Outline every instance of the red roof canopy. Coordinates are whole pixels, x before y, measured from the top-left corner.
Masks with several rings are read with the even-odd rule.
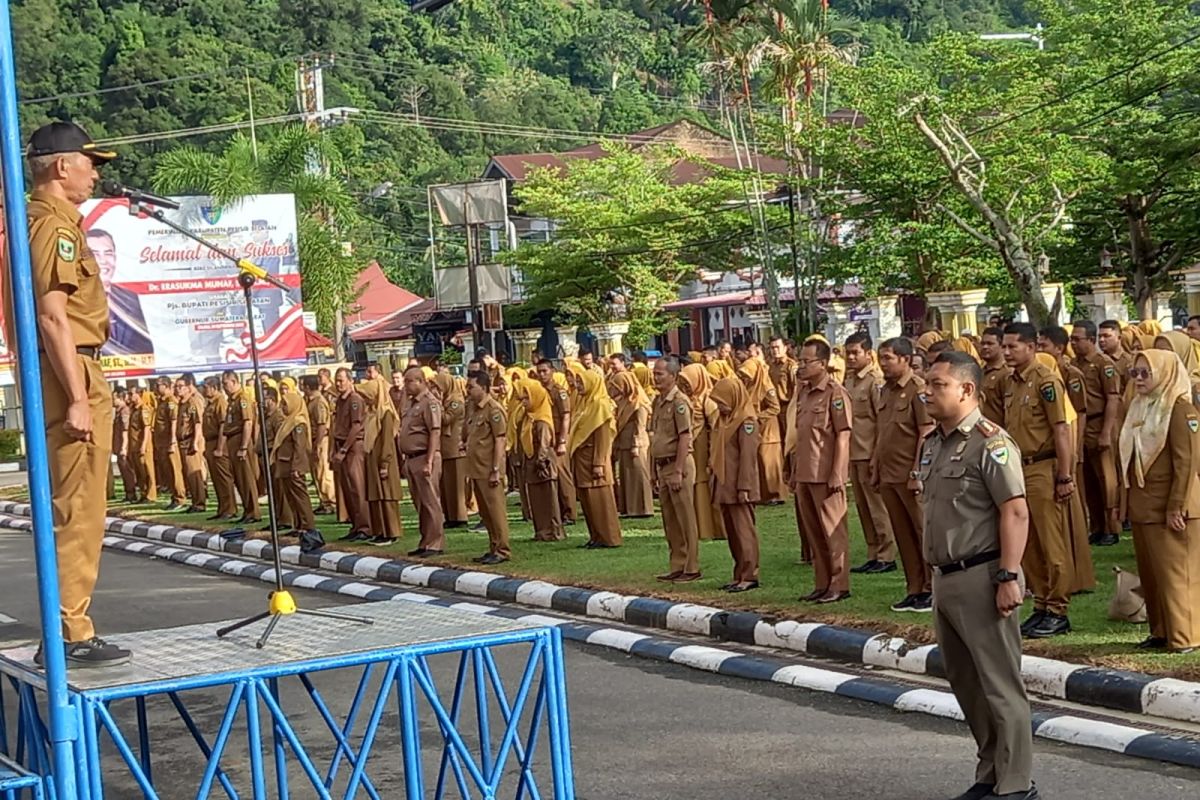
[[[354,337],[372,326],[420,303],[425,298],[391,283],[385,276],[378,262],[372,261],[359,276],[355,288],[357,299],[345,315],[345,324]]]
[[[305,327],[304,329],[305,345],[306,350],[333,348],[333,342],[328,338],[320,334]]]

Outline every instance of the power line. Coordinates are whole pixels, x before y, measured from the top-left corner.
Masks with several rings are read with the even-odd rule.
[[[246,121],[222,123],[205,126],[179,129],[143,134],[137,134],[100,140],[97,143],[109,147],[196,136],[243,129],[251,127],[252,122]],[[305,119],[311,115],[303,113],[293,113],[285,115],[256,119],[253,124],[255,127]]]

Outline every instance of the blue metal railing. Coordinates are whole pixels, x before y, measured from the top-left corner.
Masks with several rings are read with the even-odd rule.
[[[8,252],[8,284],[12,294],[14,318],[10,323],[16,334],[16,361],[24,402],[23,415],[27,439],[30,497],[33,520],[35,554],[49,711],[49,733],[53,748],[53,771],[57,800],[75,800],[74,746],[79,730],[67,692],[65,659],[60,619],[60,601],[43,402],[40,379],[37,324],[28,239],[12,27],[8,2],[0,2],[0,167],[3,183]]]

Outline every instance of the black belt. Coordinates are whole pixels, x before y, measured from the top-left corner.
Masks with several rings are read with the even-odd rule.
[[[1001,557],[1002,553],[998,550],[994,550],[983,553],[958,561],[942,565],[936,565],[933,567],[939,575],[946,575],[962,571],[966,569],[997,560]]]
[[[1039,462],[1055,458],[1057,456],[1056,452],[1051,451],[1032,456],[1022,458],[1022,464],[1026,466]]]
[[[90,346],[88,347],[76,347],[75,349],[77,354],[86,356],[92,360],[99,360],[101,347],[95,346]]]
[[[655,466],[659,467],[675,463],[676,459],[673,457],[669,457],[665,458],[659,458],[655,459]]]
[[[409,452],[405,452],[404,455],[407,458],[415,458],[427,455],[429,452],[429,450],[423,450],[421,451]]]

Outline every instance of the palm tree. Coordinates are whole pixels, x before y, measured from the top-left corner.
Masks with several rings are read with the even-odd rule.
[[[360,265],[346,253],[341,242],[361,225],[355,200],[341,180],[329,176],[341,172],[342,158],[334,144],[319,131],[298,124],[281,130],[256,151],[253,141],[238,133],[222,153],[213,153],[187,144],[169,151],[159,158],[151,181],[160,193],[209,195],[219,204],[232,204],[249,195],[269,193],[293,193],[298,211],[298,246],[306,307],[316,313],[321,328],[332,330],[340,359],[342,354],[341,312],[355,299],[353,293]]]

